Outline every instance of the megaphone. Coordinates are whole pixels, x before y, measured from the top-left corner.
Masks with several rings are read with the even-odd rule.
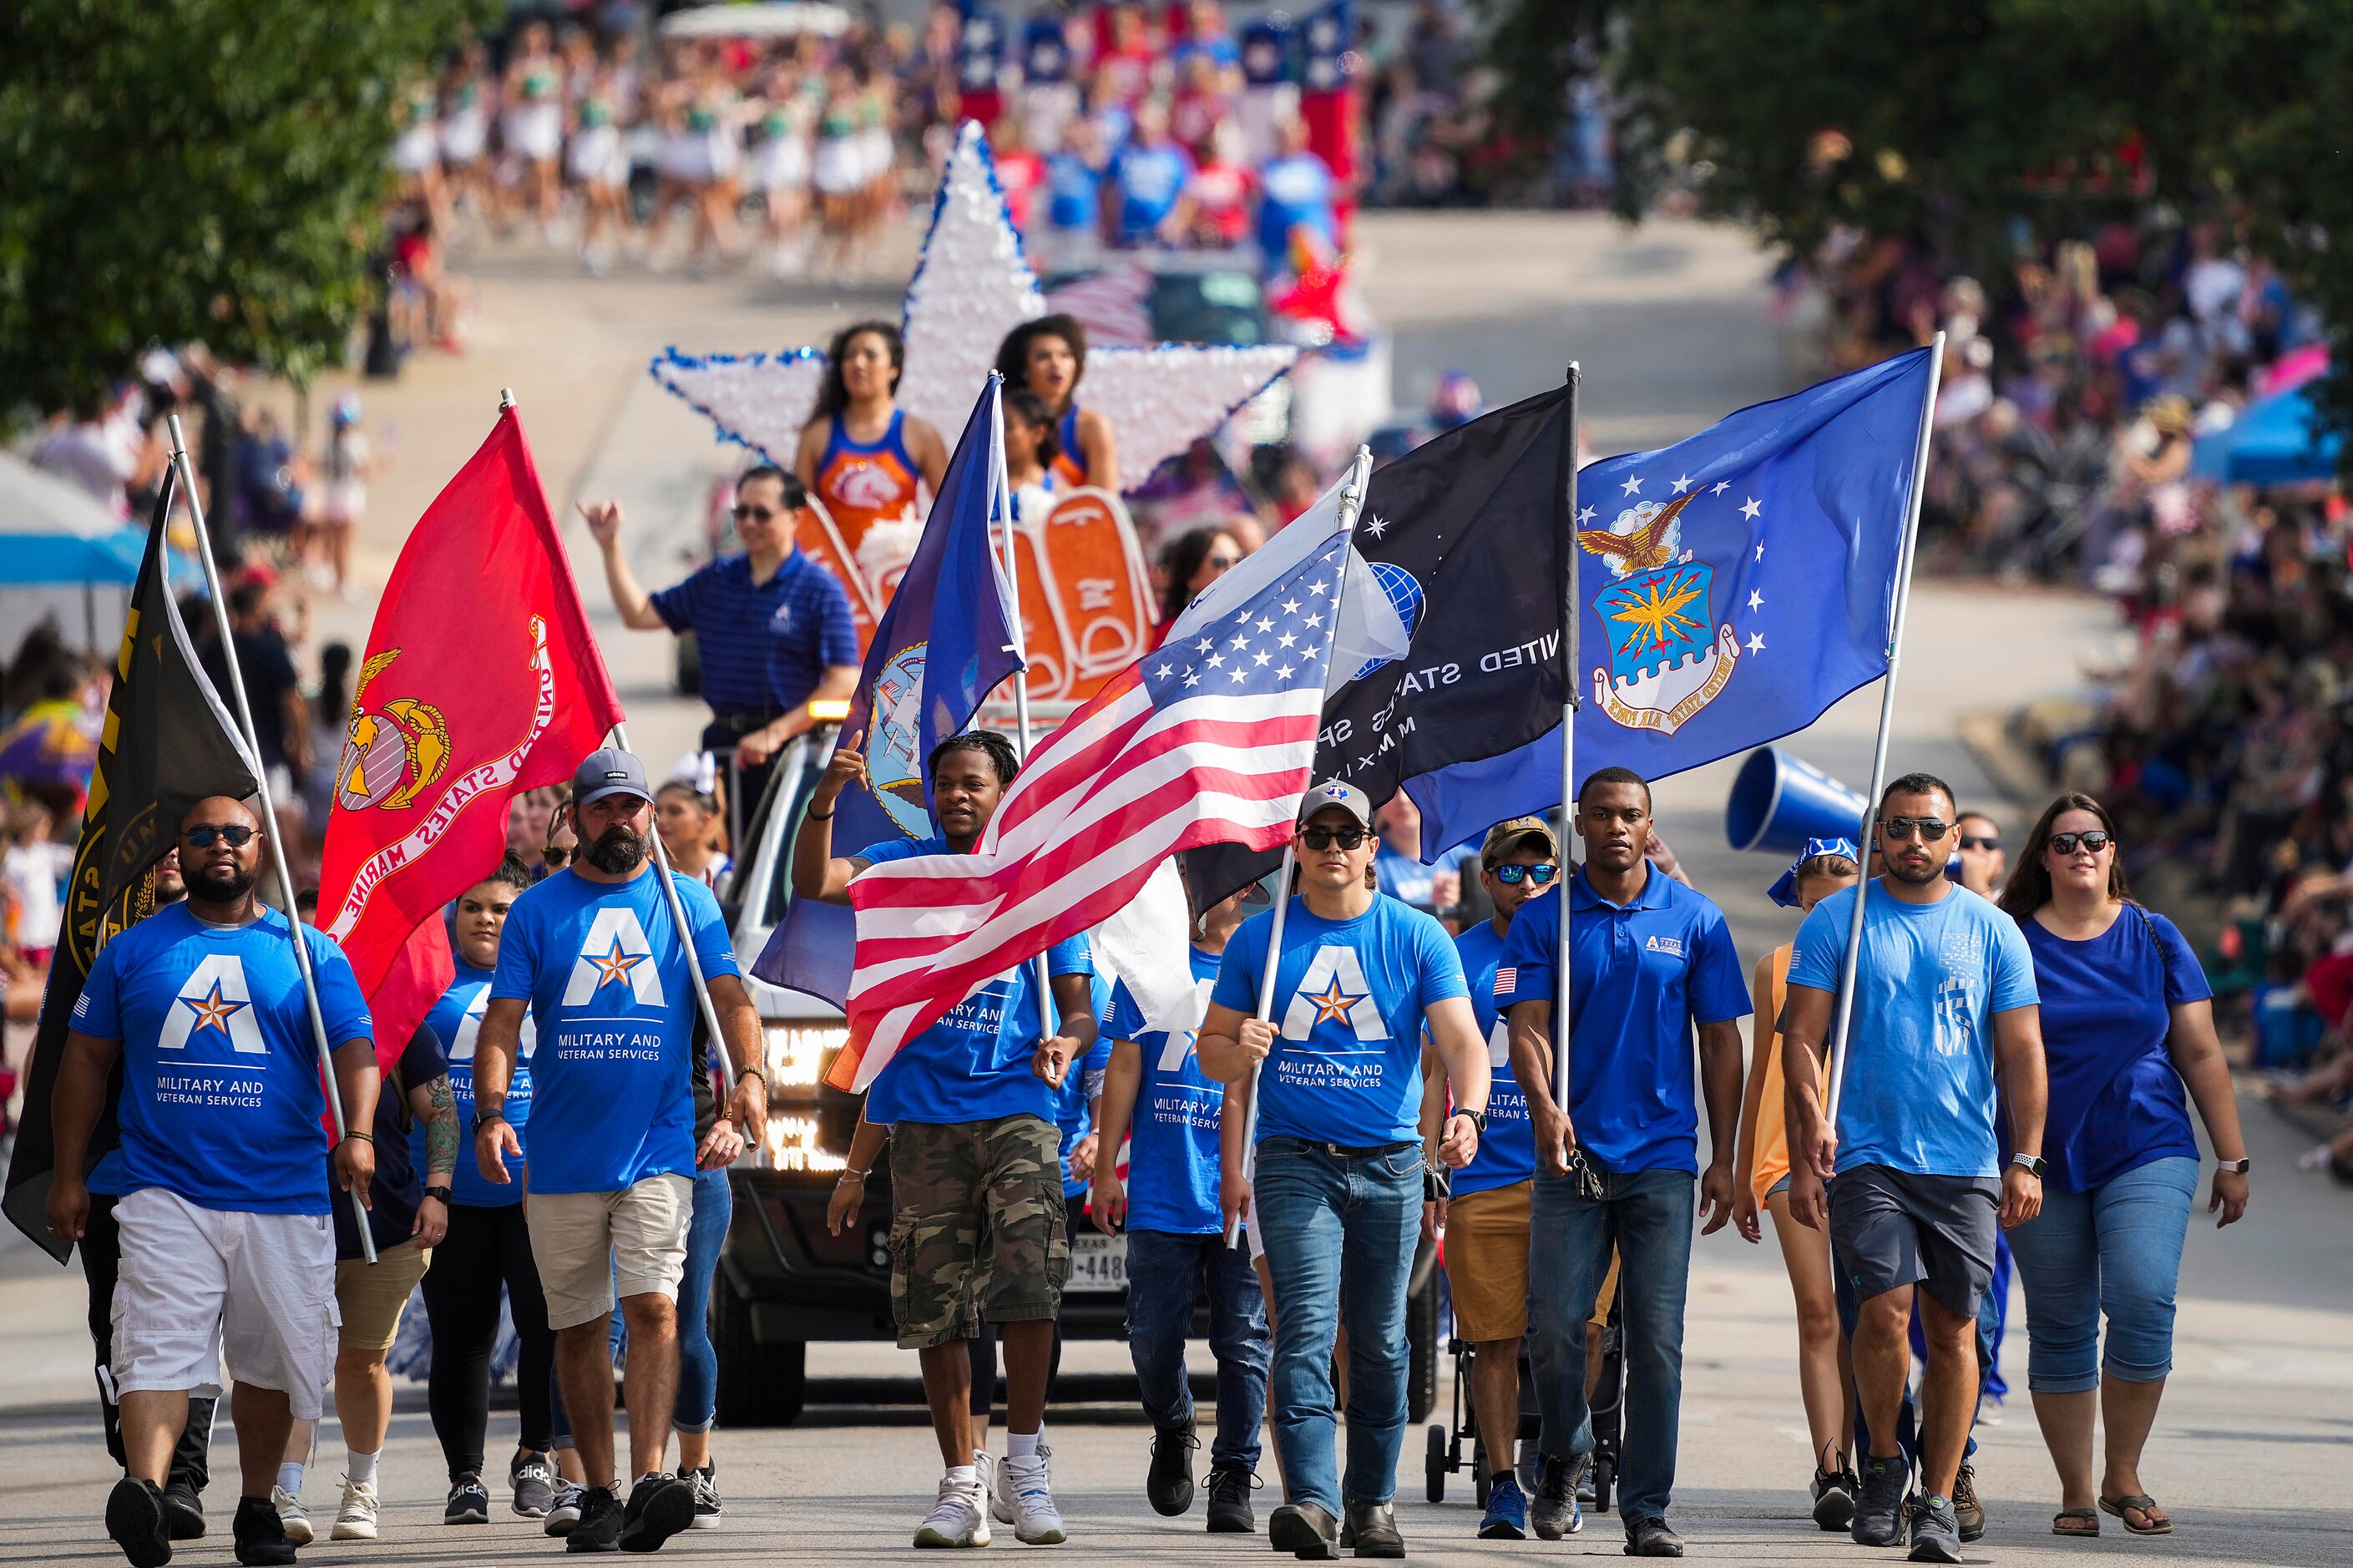
[[[1776,746],[1765,746],[1750,753],[1735,779],[1726,805],[1726,834],[1732,848],[1785,855],[1797,855],[1810,837],[1852,837],[1858,832],[1867,804],[1862,795],[1819,769]]]

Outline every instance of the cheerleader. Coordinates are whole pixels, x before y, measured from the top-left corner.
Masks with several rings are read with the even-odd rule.
[[[827,95],[818,121],[812,178],[819,200],[823,241],[830,256],[828,270],[837,279],[846,274],[860,237],[860,201],[867,181],[860,156],[860,122],[863,68],[849,62],[837,63],[828,73]]]
[[[449,216],[448,193],[442,176],[436,92],[430,82],[418,82],[394,106],[396,132],[391,159],[399,176],[401,199],[423,205],[429,212],[438,226],[446,229]]]
[[[451,200],[463,199],[479,216],[495,212],[496,196],[487,155],[490,123],[490,79],[481,45],[470,42],[447,77],[442,89],[438,126],[439,159]]]
[[[918,516],[919,488],[935,494],[947,463],[948,451],[934,426],[897,408],[894,396],[903,367],[903,342],[896,327],[883,321],[865,321],[843,329],[830,346],[824,384],[814,414],[801,433],[794,466],[807,489],[822,500],[845,549],[871,585],[884,588],[912,553]],[[907,526],[903,552],[884,539],[871,552],[863,548],[869,532],[884,521]]]
[[[1007,478],[1015,521],[1025,525],[1042,524],[1058,499],[1059,483],[1053,468],[1060,451],[1052,414],[1038,395],[1024,388],[1007,392],[1003,400]]]
[[[1022,324],[1006,336],[996,363],[1008,387],[1025,388],[1038,395],[1052,416],[1059,454],[1051,462],[1052,470],[1066,486],[1091,486],[1117,493],[1120,488],[1114,437],[1110,420],[1099,411],[1080,407],[1073,395],[1084,371],[1086,350],[1084,329],[1072,316],[1058,313]]]
[[[602,273],[630,234],[633,226],[628,200],[629,157],[617,116],[610,70],[598,70],[575,102],[573,126],[566,151],[566,171],[578,193],[583,215],[579,253],[590,272]]]
[[[503,146],[519,162],[518,196],[524,208],[536,216],[544,229],[552,226],[558,213],[561,193],[557,162],[563,149],[564,115],[558,64],[551,50],[549,30],[543,22],[533,21],[522,29],[515,55],[507,68],[501,129]]]
[[[772,256],[772,269],[780,279],[797,272],[806,260],[806,247],[795,245],[808,207],[811,164],[810,136],[812,107],[789,73],[773,81],[757,123],[758,139],[752,152],[752,179],[762,198]]]

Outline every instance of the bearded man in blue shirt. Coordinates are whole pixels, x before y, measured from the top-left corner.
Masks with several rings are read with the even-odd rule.
[[[1564,889],[1528,902],[1514,919],[1493,987],[1497,1009],[1508,1016],[1512,1063],[1534,1127],[1537,1159],[1531,1217],[1532,1364],[1542,1417],[1538,1489],[1530,1519],[1540,1538],[1557,1539],[1582,1527],[1576,1489],[1594,1446],[1586,1384],[1585,1331],[1616,1247],[1627,1377],[1620,1504],[1628,1555],[1681,1557],[1683,1545],[1666,1522],[1676,1463],[1683,1321],[1696,1192],[1711,1235],[1730,1219],[1743,1059],[1736,1021],[1750,1012],[1746,978],[1722,914],[1710,900],[1647,863],[1652,804],[1647,782],[1630,770],[1612,766],[1590,774],[1577,792],[1575,823],[1587,859]],[[1554,1099],[1553,1016],[1566,988],[1571,1010],[1567,1104]],[[1712,1143],[1704,1175],[1698,1167],[1694,1028]],[[1571,919],[1573,983],[1563,988],[1557,975],[1565,897]]]

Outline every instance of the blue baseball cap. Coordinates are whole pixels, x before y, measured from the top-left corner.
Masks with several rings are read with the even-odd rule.
[[[1797,858],[1769,889],[1768,895],[1778,906],[1795,909],[1799,903],[1796,891],[1799,868],[1808,861],[1821,856],[1841,856],[1862,867],[1862,858],[1852,840],[1842,837],[1831,838],[1810,837]]]

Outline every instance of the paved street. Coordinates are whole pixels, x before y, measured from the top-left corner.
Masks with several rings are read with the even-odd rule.
[[[2058,1542],[2047,1533],[2057,1489],[2027,1405],[2022,1306],[2003,1362],[2015,1393],[2002,1424],[1980,1430],[1979,1485],[1993,1527],[1970,1561],[2318,1564],[2353,1562],[2353,1197],[2292,1169],[2302,1137],[2251,1101],[2254,1208],[2232,1232],[2193,1226],[2182,1281],[2176,1369],[2144,1472],[2179,1525],[2169,1540],[2127,1541],[2113,1519],[2096,1546]],[[380,583],[406,524],[490,426],[499,384],[515,385],[552,500],[619,495],[641,576],[667,581],[699,522],[706,481],[740,459],[643,373],[659,348],[744,352],[813,342],[854,313],[895,314],[895,287],[845,293],[761,281],[582,278],[543,254],[521,252],[473,260],[482,311],[471,358],[418,363],[396,387],[366,386],[369,423],[397,426],[396,468],[377,485],[363,565]],[[1372,304],[1396,331],[1399,405],[1417,403],[1442,369],[1468,368],[1495,401],[1550,384],[1570,357],[1584,363],[1595,452],[1660,443],[1784,387],[1762,262],[1737,235],[1662,223],[1630,233],[1589,216],[1375,216],[1366,221]],[[1868,1553],[1813,1529],[1802,1505],[1809,1469],[1787,1285],[1768,1233],[1757,1249],[1725,1233],[1700,1243],[1692,1285],[1677,1522],[1696,1557],[1723,1562],[1864,1561]],[[716,1444],[731,1514],[725,1530],[679,1540],[670,1553],[707,1563],[901,1559],[938,1472],[907,1357],[883,1346],[812,1346],[812,1413],[794,1429],[723,1432]],[[0,1563],[119,1562],[98,1522],[111,1468],[96,1436],[79,1280],[11,1238],[0,1242]],[[1893,762],[1937,771],[2019,834],[2031,812],[1999,798],[1957,735],[1961,718],[2071,686],[2080,651],[2107,626],[2101,605],[2066,597],[1925,584],[1915,596]],[[1159,1520],[1141,1497],[1147,1431],[1132,1405],[1108,1400],[1052,1412],[1058,1490],[1074,1534],[1063,1555],[1160,1563],[1265,1559],[1263,1542],[1198,1540],[1199,1518]],[[418,1387],[404,1385],[385,1469],[385,1539],[305,1549],[305,1563],[519,1562],[558,1547],[512,1518],[465,1532],[440,1528],[441,1470]],[[1660,821],[1702,887],[1724,904],[1749,959],[1784,939],[1794,922],[1763,896],[1778,866],[1724,847],[1727,763],[1670,781],[1657,792]],[[1475,1543],[1467,1472],[1439,1508],[1422,1502],[1419,1431],[1407,1442],[1398,1510],[1415,1558],[1473,1563],[1619,1553],[1614,1520],[1564,1545]],[[666,696],[667,639],[627,634],[599,616],[639,748],[662,763],[691,742],[699,709]],[[1860,787],[1866,778],[1878,691],[1853,696],[1790,748]],[[225,1563],[235,1447],[224,1424],[210,1497],[217,1532],[178,1560]],[[342,1447],[328,1426],[306,1495],[331,1514]],[[1117,1373],[1124,1346],[1073,1345],[1066,1373]],[[575,531],[574,556],[592,606],[604,605],[602,583]],[[364,637],[364,605],[325,616],[331,635]],[[493,1419],[493,1452],[512,1431],[507,1414]]]

